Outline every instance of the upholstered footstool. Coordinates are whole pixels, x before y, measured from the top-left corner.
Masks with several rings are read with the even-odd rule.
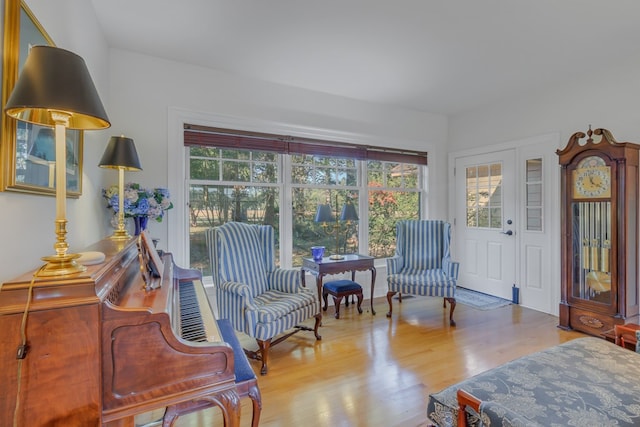
[[[341,302],[343,297],[347,297],[351,295],[355,295],[358,301],[357,306],[358,311],[361,315],[362,311],[361,305],[363,298],[362,286],[351,280],[339,280],[335,281],[330,281],[323,284],[323,301],[324,299],[323,311],[326,311],[328,306],[328,295],[332,296],[334,301],[335,311],[334,317],[338,320]],[[346,305],[348,306],[348,297]]]

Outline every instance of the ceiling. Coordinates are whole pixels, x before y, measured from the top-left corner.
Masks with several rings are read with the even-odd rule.
[[[110,46],[277,83],[379,104],[452,115],[563,83],[603,67],[640,59],[640,2],[636,0],[329,0],[315,1],[291,0],[92,0],[98,19]]]

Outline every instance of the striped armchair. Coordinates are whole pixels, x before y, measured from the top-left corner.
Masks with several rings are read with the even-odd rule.
[[[274,253],[275,246],[274,233],[272,226],[252,225],[235,222],[230,222],[220,226],[207,230],[207,241],[214,284],[216,291],[218,314],[220,318],[229,319],[234,328],[256,339],[260,352],[244,350],[248,356],[262,361],[261,374],[265,375],[268,370],[269,348],[301,330],[313,331],[317,340],[321,339],[318,330],[322,317],[318,298],[312,290],[301,286],[301,269],[281,269],[276,267]],[[313,329],[298,324],[315,316],[315,325]]]
[[[451,261],[449,248],[450,242],[450,224],[444,221],[430,220],[406,220],[397,222],[396,231],[396,253],[394,257],[387,259],[387,277],[388,287],[387,298],[389,306],[388,318],[392,316],[392,297],[397,293],[404,294],[439,297],[445,298],[442,306],[446,308],[446,302],[450,302],[450,311],[449,318],[451,326],[456,326],[452,316],[456,305],[456,284],[460,263]]]

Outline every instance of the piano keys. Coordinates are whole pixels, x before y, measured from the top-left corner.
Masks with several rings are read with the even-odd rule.
[[[207,304],[207,296],[201,281],[187,281],[179,285],[180,316],[175,316],[179,321],[178,329],[182,338],[189,341],[200,342],[218,342],[222,340],[213,315],[212,310],[204,310],[200,309]]]
[[[86,272],[63,278],[37,278],[31,287],[32,274],[28,273],[4,284],[0,293],[0,382],[3,386],[0,402],[0,425],[12,425],[15,406],[17,425],[133,425],[134,415],[165,407],[173,408],[173,416],[183,412],[174,408],[191,407],[195,401],[202,406],[220,406],[227,425],[236,426],[239,422],[239,397],[235,374],[234,351],[223,339],[205,295],[199,272],[175,266],[170,254],[165,254],[161,286],[146,292],[140,272],[136,241],[120,242],[105,239],[86,250],[104,252],[106,256],[105,263],[88,267]],[[181,326],[187,321],[180,318],[181,291],[193,292],[201,320],[195,320],[204,331],[196,341],[190,341],[181,336]],[[16,350],[20,342],[20,324],[30,287],[34,297],[27,318],[26,334],[28,345],[27,356],[21,361],[16,360]],[[260,397],[255,380],[248,394],[245,383],[240,393],[251,396],[259,411]]]

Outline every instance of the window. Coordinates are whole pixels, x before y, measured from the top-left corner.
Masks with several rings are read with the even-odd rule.
[[[190,259],[191,266],[202,270],[205,275],[211,275],[205,237],[205,229],[233,221],[272,225],[277,232],[279,228],[280,158],[276,153],[224,149],[207,147],[189,147],[189,179]],[[276,231],[276,257],[278,253],[278,235]]]
[[[529,231],[542,231],[543,194],[542,193],[543,180],[542,169],[542,158],[530,159],[526,161],[526,229]]]
[[[395,247],[395,225],[398,220],[420,218],[420,207],[421,185],[420,172],[422,168],[418,165],[412,164],[378,161],[369,161],[367,165],[368,189],[369,198],[368,203],[369,215],[368,219],[369,255],[377,257],[389,257],[394,255]]]
[[[209,263],[204,230],[231,221],[272,225],[276,231],[276,255],[292,254],[279,263],[285,267],[301,266],[303,257],[310,257],[310,246],[322,245],[326,247],[325,253],[367,253],[378,258],[392,256],[395,250],[395,223],[401,219],[420,219],[420,206],[424,191],[422,184],[426,161],[425,153],[386,152],[381,149],[328,143],[292,141],[288,138],[262,134],[233,134],[185,130],[185,142],[188,152],[188,174],[190,225],[190,267],[201,269],[204,275],[210,275]],[[323,223],[315,223],[316,209],[322,204],[330,204],[334,217],[339,217],[344,203],[353,203],[360,220]],[[291,247],[280,249],[281,236],[291,234]],[[281,230],[281,225],[291,224],[290,230]],[[368,194],[368,204],[364,196]]]
[[[502,229],[502,165],[497,163],[466,167],[467,227],[475,228],[487,228]]]
[[[293,154],[291,158],[291,186],[293,205],[293,266],[302,265],[302,257],[309,257],[309,247],[314,246],[326,246],[326,253],[359,253],[358,228],[358,222],[338,222],[315,223],[315,217],[318,206],[322,204],[327,204],[331,207],[334,219],[340,217],[342,205],[349,202],[359,207],[358,162],[354,159],[309,155]]]

